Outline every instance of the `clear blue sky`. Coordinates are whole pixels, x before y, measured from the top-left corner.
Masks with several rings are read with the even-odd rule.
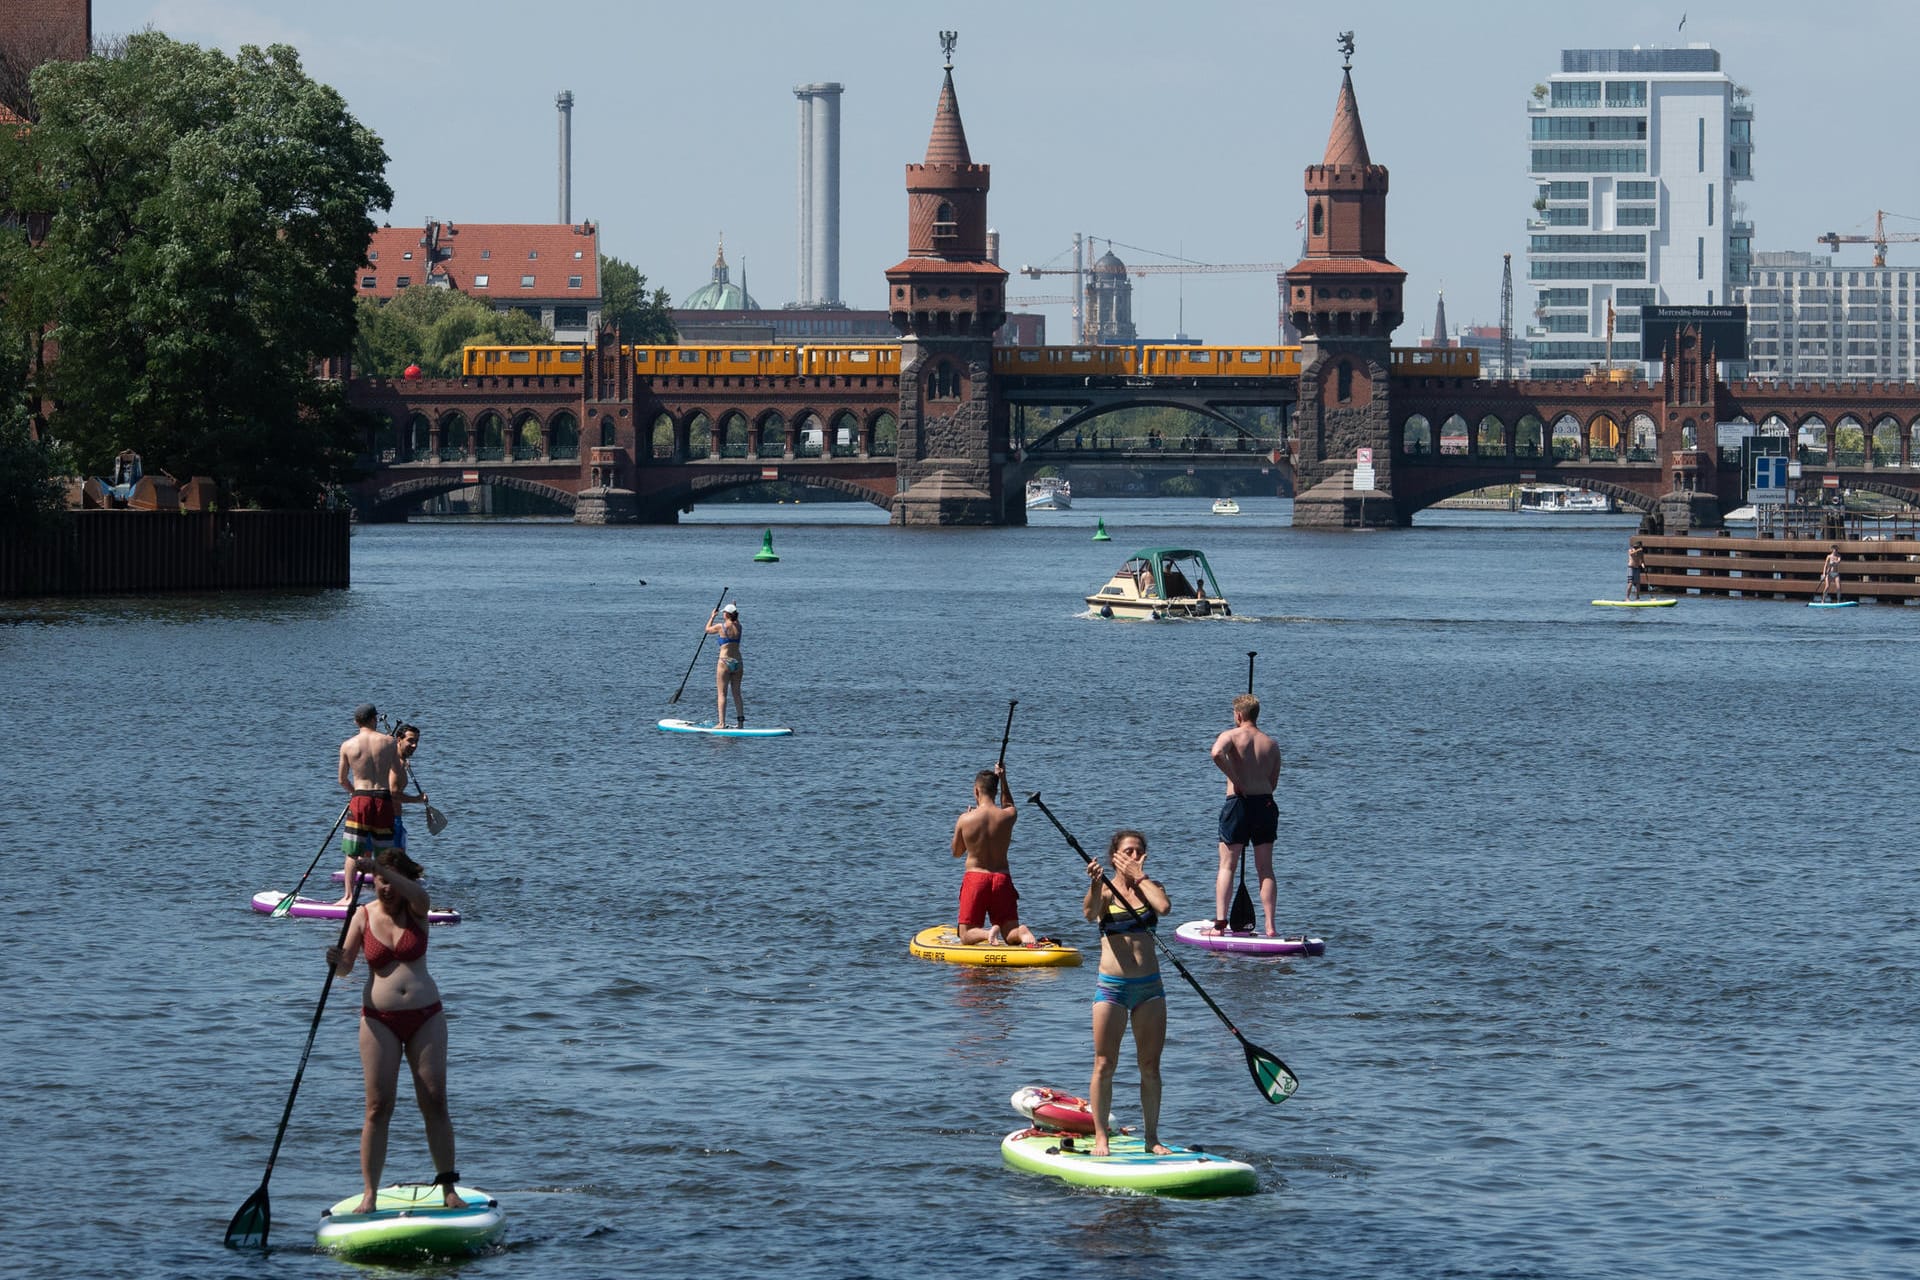
[[[938,29],[960,30],[954,73],[973,158],[992,166],[990,221],[1002,234],[1002,264],[1066,264],[1074,231],[1205,262],[1295,261],[1303,168],[1322,156],[1339,81],[1336,30],[1356,31],[1355,83],[1373,160],[1390,167],[1389,254],[1409,275],[1403,344],[1430,330],[1435,292],[1444,287],[1450,323],[1498,323],[1501,254],[1515,254],[1517,323],[1525,318],[1526,104],[1530,87],[1557,69],[1559,49],[1709,42],[1753,95],[1756,180],[1741,187],[1758,248],[1818,250],[1816,234],[1868,230],[1875,208],[1920,215],[1911,94],[1920,7],[1894,0],[1725,0],[1573,6],[1529,0],[1341,4],[1336,16],[1277,0],[919,3],[753,0],[697,5],[578,0],[565,4],[340,0],[296,7],[281,0],[94,0],[98,35],[155,27],[176,38],[226,48],[286,41],[386,143],[396,226],[435,217],[478,222],[551,221],[557,217],[555,93],[574,91],[574,217],[599,220],[604,250],[634,263],[678,300],[706,282],[718,234],[762,305],[783,305],[797,290],[797,83],[843,82],[842,295],[854,307],[884,304],[883,270],[904,256],[904,167],[924,154],[941,77]],[[1185,331],[1220,342],[1272,342],[1277,304],[1270,274],[1185,276]],[[1178,276],[1137,280],[1134,315],[1144,335],[1171,335],[1177,323]],[[1065,294],[1058,278],[1016,282],[1015,294]],[[1045,308],[1054,341],[1070,336],[1065,307]],[[1920,244],[1893,246],[1889,261],[1920,266]],[[1836,261],[1864,264],[1871,250],[1849,246]],[[1119,247],[1130,264],[1153,258]]]

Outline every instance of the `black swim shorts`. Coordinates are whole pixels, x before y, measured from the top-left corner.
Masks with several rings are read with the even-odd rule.
[[[1278,810],[1272,795],[1243,796],[1235,795],[1228,797],[1220,812],[1219,821],[1219,835],[1221,842],[1230,845],[1244,844],[1271,844],[1278,834]]]

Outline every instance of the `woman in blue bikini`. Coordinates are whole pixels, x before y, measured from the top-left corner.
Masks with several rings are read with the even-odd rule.
[[[745,727],[745,714],[741,691],[743,659],[741,648],[743,633],[737,604],[730,602],[713,615],[705,629],[706,633],[721,637],[719,658],[716,670],[717,700],[716,727],[725,728],[728,693],[731,689],[736,716],[736,727]]]
[[[1169,1150],[1157,1140],[1161,1095],[1160,1060],[1168,1024],[1153,935],[1160,916],[1170,911],[1170,901],[1162,885],[1143,874],[1147,838],[1137,830],[1121,829],[1110,839],[1107,860],[1111,867],[1111,891],[1097,861],[1087,864],[1091,882],[1083,903],[1083,916],[1100,927],[1101,959],[1091,1014],[1095,1054],[1089,1098],[1094,1118],[1095,1138],[1092,1155],[1109,1155],[1108,1115],[1117,1060],[1126,1027],[1131,1020],[1139,1070],[1144,1144],[1147,1151],[1164,1155]]]

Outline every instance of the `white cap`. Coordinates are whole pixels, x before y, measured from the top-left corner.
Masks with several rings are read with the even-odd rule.
[[[723,613],[732,614],[738,614],[739,610],[736,603],[730,602],[724,606]]]

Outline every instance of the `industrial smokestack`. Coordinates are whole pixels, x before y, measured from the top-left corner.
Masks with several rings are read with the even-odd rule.
[[[558,110],[558,222],[571,225],[571,115],[574,99],[570,90],[563,90],[556,96],[556,106]]]
[[[986,233],[986,243],[987,259],[990,263],[998,265],[1000,258],[1000,234],[997,230],[990,227]]]
[[[840,100],[843,84],[828,82],[795,86],[794,93],[800,102],[799,135],[799,202],[798,303],[802,306],[839,306],[840,170]]]

